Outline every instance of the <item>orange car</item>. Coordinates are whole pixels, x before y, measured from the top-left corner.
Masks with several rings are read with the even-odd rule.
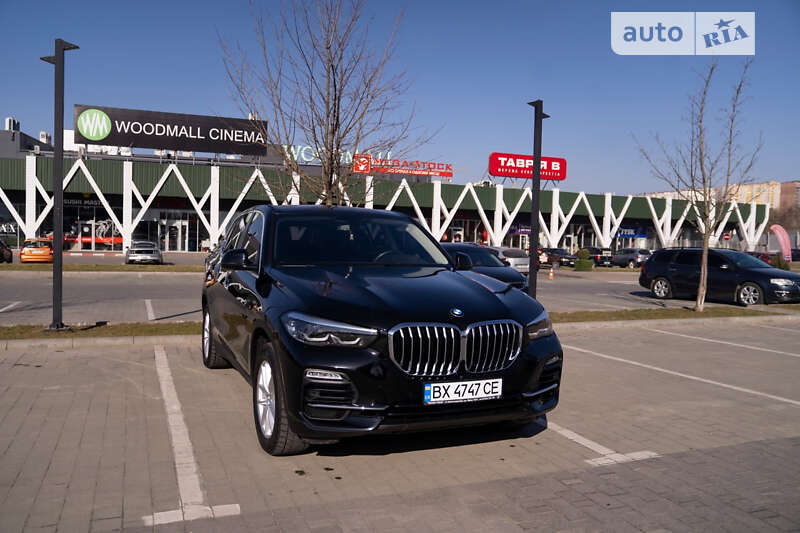
[[[52,242],[46,240],[30,239],[25,241],[20,253],[20,263],[34,262],[53,263],[53,253]]]

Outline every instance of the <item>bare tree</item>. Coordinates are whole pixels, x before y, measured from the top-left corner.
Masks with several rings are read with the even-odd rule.
[[[715,57],[701,76],[701,84],[696,94],[690,96],[688,122],[689,130],[686,140],[669,145],[656,135],[654,139],[658,147],[658,155],[653,155],[640,144],[639,151],[649,165],[653,174],[663,181],[683,199],[692,203],[695,216],[693,221],[702,237],[702,249],[700,275],[695,306],[696,311],[703,311],[707,289],[708,267],[708,249],[713,240],[716,245],[716,234],[737,196],[740,186],[752,182],[751,173],[763,144],[763,140],[746,150],[739,143],[744,89],[748,81],[747,73],[752,63],[751,58],[745,61],[737,83],[734,87],[727,107],[721,109],[721,116],[715,121],[710,107],[712,82],[718,69],[718,62]],[[714,121],[720,129],[715,132]]]
[[[396,35],[401,16],[397,17],[383,47],[376,48],[367,34],[371,21],[365,19],[365,0],[287,0],[276,18],[271,18],[251,4],[259,57],[253,62],[240,44],[221,41],[226,69],[236,99],[243,113],[267,122],[263,135],[268,145],[279,149],[286,169],[300,176],[301,182],[327,205],[341,204],[352,172],[351,161],[345,159],[348,152],[397,155],[430,139],[426,134],[416,138],[412,124],[414,109],[407,110],[404,99],[409,87],[406,71],[391,71],[390,65],[396,50]],[[310,145],[321,163],[321,177],[304,171],[290,149],[298,141]]]

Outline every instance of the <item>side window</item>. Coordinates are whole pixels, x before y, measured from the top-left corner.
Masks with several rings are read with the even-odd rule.
[[[712,252],[713,253],[709,253],[708,259],[708,263],[709,267],[717,269],[721,268],[723,264],[727,264],[724,258],[719,255]]]
[[[264,229],[264,217],[259,213],[253,213],[249,219],[249,223],[247,227],[247,231],[243,233],[240,247],[245,249],[247,260],[250,265],[258,266],[261,247],[261,242]]]
[[[677,264],[689,266],[700,266],[701,252],[697,250],[684,250],[679,252],[675,261]]]

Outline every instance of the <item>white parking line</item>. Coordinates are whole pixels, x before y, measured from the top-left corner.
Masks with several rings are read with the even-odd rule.
[[[779,327],[760,324],[753,324],[757,327],[765,328],[783,331],[800,334],[800,329],[796,329]]]
[[[207,518],[236,515],[241,513],[239,504],[231,504],[215,506],[208,506],[205,501],[205,495],[201,485],[197,466],[189,433],[182,414],[182,408],[174,384],[165,350],[163,346],[157,344],[154,348],[156,369],[167,416],[167,420],[174,457],[179,494],[180,509],[158,512],[142,517],[144,524],[148,526]]]
[[[7,311],[11,309],[22,302],[18,301],[14,301],[2,308],[0,308],[0,313]]]
[[[646,330],[664,334],[687,338],[696,340],[733,346],[759,351],[791,356],[792,357],[800,357],[800,354],[765,348],[714,339],[677,333],[653,328],[641,328]]]
[[[600,466],[612,464],[623,463],[658,457],[661,456],[655,452],[647,451],[634,452],[627,454],[621,454],[600,444],[552,422],[548,421],[547,428],[551,429],[564,437],[601,455],[601,457],[584,461],[593,466]]]
[[[152,321],[155,319],[155,315],[153,310],[152,303],[150,299],[144,299],[147,313],[147,317],[148,321]]]
[[[644,368],[700,382],[736,391],[767,398],[797,406],[800,406],[800,401],[795,400],[758,391],[724,383],[667,369],[601,353],[561,343],[562,347],[584,353],[619,362],[625,363]]]

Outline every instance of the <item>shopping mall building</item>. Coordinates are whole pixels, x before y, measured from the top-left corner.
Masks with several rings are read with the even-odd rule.
[[[198,158],[189,153],[156,151],[153,155],[134,154],[129,151],[79,147],[71,143],[72,131],[65,131],[64,221],[65,250],[122,250],[134,239],[157,241],[162,250],[196,252],[210,248],[236,213],[255,204],[313,204],[322,201],[296,177],[284,171],[277,154],[261,158]],[[419,219],[436,238],[527,248],[530,224],[530,191],[526,188],[485,181],[463,185],[446,183],[436,178],[382,175],[350,177],[343,195],[344,203],[361,207],[401,211]],[[695,217],[693,206],[679,199],[628,195],[592,194],[549,188],[541,192],[540,237],[541,246],[575,248],[586,246],[609,248],[634,247],[654,248],[696,244],[698,237],[691,222]],[[52,147],[46,134],[37,139],[24,134],[13,121],[6,130],[0,131],[0,238],[17,247],[24,239],[52,235]],[[770,205],[734,203],[717,235],[718,245],[751,250],[756,248],[768,223]],[[305,170],[314,171],[313,161],[303,161]]]

